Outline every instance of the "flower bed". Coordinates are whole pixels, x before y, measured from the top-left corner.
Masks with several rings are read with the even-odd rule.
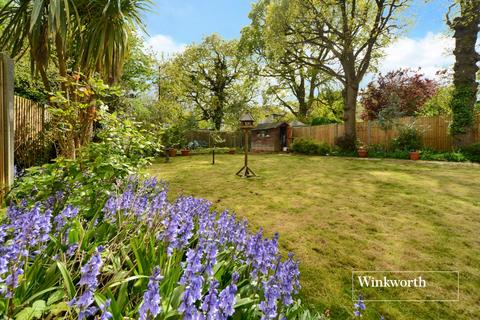
[[[137,178],[131,178],[117,194],[110,197],[103,208],[95,213],[93,218],[86,218],[82,211],[70,205],[66,205],[60,192],[41,203],[30,204],[26,201],[8,208],[7,217],[0,229],[0,316],[24,319],[55,317],[82,319],[95,316],[101,319],[121,319],[125,317],[147,319],[226,319],[232,316],[244,319],[272,319],[288,313],[287,305],[293,305],[293,296],[300,289],[298,264],[291,255],[282,261],[278,248],[278,235],[270,239],[262,237],[262,232],[249,234],[246,221],[241,222],[228,212],[218,213],[211,211],[211,202],[191,197],[181,197],[172,202],[167,201],[167,186],[152,179],[142,181]]]

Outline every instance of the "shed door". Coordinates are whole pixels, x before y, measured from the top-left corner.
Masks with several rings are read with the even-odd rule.
[[[280,129],[280,145],[281,149],[288,146],[287,139],[287,126],[281,126]]]

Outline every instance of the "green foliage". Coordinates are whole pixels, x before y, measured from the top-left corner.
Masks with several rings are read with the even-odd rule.
[[[328,155],[331,151],[331,147],[326,143],[318,143],[312,140],[306,139],[296,139],[292,145],[291,150],[296,153],[300,153],[310,155]]]
[[[288,111],[300,121],[307,122],[314,116],[317,108],[322,107],[318,101],[332,79],[319,69],[308,62],[309,58],[316,61],[323,60],[322,55],[315,51],[309,51],[302,38],[295,34],[288,35],[293,39],[297,40],[294,45],[286,46],[278,46],[278,42],[272,39],[270,32],[273,27],[279,36],[286,37],[290,30],[281,27],[287,27],[282,23],[288,16],[288,12],[282,11],[272,11],[272,0],[260,0],[253,6],[249,16],[251,24],[243,29],[240,42],[242,50],[253,56],[261,70],[260,73],[267,84],[267,88],[263,92],[264,100],[270,100]],[[308,58],[300,57],[299,53],[307,55],[311,53]]]
[[[144,93],[149,91],[158,80],[158,62],[153,52],[150,52],[148,48],[145,48],[145,43],[143,38],[134,32],[129,38],[128,42],[129,50],[125,60],[119,85],[126,91],[129,93]]]
[[[184,147],[186,143],[185,134],[185,129],[178,125],[174,125],[172,126],[171,126],[165,130],[162,136],[163,143],[164,143],[166,147],[171,148],[175,148]]]
[[[416,114],[418,116],[426,116],[431,117],[441,115],[446,115],[451,114],[450,104],[452,97],[454,89],[451,85],[447,87],[440,87],[434,96],[429,99],[425,103],[421,108]]]
[[[391,145],[393,150],[408,151],[415,151],[420,149],[422,145],[421,140],[421,135],[418,129],[413,125],[409,125],[400,127],[399,132],[399,136],[394,139],[393,140]]]
[[[52,136],[52,140],[57,144],[61,155],[67,157],[72,158],[76,158],[76,147],[84,145],[90,141],[92,130],[93,132],[93,124],[97,117],[97,112],[100,113],[105,106],[101,100],[113,95],[118,95],[118,90],[107,85],[101,80],[93,78],[88,79],[84,79],[81,74],[75,74],[61,79],[62,88],[70,88],[66,91],[62,90],[52,93],[49,100],[48,109],[50,116],[49,126],[50,126],[49,134]]]
[[[421,151],[421,160],[438,161],[460,162],[470,161],[469,160],[469,158],[463,153],[459,151],[445,152],[438,152],[427,149],[425,149]]]
[[[450,131],[453,136],[466,133],[468,128],[472,126],[474,122],[475,118],[474,109],[473,107],[476,101],[476,93],[469,87],[459,87],[454,89],[453,95],[450,103],[450,107],[452,111],[453,115],[452,123],[450,127]]]
[[[385,151],[384,146],[380,145],[381,146],[369,146],[367,147],[368,153],[368,157],[373,158],[383,158],[402,159],[409,159],[410,155],[409,156],[409,151],[401,150]]]
[[[399,104],[399,97],[392,93],[389,100],[389,104],[378,112],[378,122],[380,127],[385,131],[392,129],[398,125],[398,119],[404,114],[400,111]]]
[[[480,162],[480,143],[476,143],[462,148],[462,153],[466,155],[469,159],[471,161],[476,162]]]
[[[48,95],[41,80],[40,80],[38,76],[32,75],[30,63],[27,56],[24,56],[20,59],[14,62],[14,79],[15,83],[14,85],[15,95],[20,96],[33,101],[44,104],[48,102]],[[51,86],[55,86],[54,80],[56,79],[56,75],[51,66],[47,70],[49,77]]]
[[[237,40],[228,41],[221,39],[217,34],[206,37],[200,44],[188,46],[185,51],[161,67],[162,73],[159,86],[160,90],[159,100],[171,105],[194,106],[195,117],[209,122],[218,131],[224,124],[237,125],[240,114],[247,109],[255,94],[256,86],[255,65],[249,56],[243,54],[239,50],[239,45]]]
[[[335,141],[335,146],[337,146],[342,152],[346,152],[355,151],[358,143],[358,141],[353,137],[345,135],[346,136],[341,136],[336,138]]]
[[[62,190],[70,203],[77,205],[93,213],[110,192],[116,189],[115,182],[120,179],[136,173],[141,168],[150,163],[150,156],[158,155],[161,151],[161,146],[158,137],[146,130],[140,129],[138,124],[126,119],[121,119],[115,114],[105,114],[100,123],[102,127],[96,138],[97,142],[93,142],[84,147],[75,160],[62,158],[57,158],[54,162],[38,167],[33,167],[26,170],[25,176],[15,182],[14,186],[8,196],[8,201],[18,202],[28,197],[35,201],[43,201],[53,194],[58,190]]]

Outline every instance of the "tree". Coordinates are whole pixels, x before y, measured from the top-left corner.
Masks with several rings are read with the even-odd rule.
[[[240,113],[246,108],[255,95],[255,87],[256,79],[254,65],[250,59],[239,52],[237,41],[225,41],[215,34],[205,38],[201,44],[189,46],[183,53],[178,56],[164,69],[167,75],[167,80],[163,79],[164,85],[160,86],[164,92],[160,94],[173,96],[183,105],[187,108],[193,107],[200,114],[200,119],[211,122],[216,130],[220,130],[223,123],[230,115],[237,119]]]
[[[275,27],[270,30],[270,39],[280,47],[286,48],[289,55],[296,56],[312,66],[338,80],[343,86],[344,110],[345,139],[350,141],[349,147],[353,149],[356,138],[356,107],[360,83],[375,61],[382,53],[380,49],[386,46],[395,36],[394,32],[401,26],[397,23],[400,11],[406,6],[407,0],[278,0],[273,2],[270,11],[270,19],[276,20]],[[318,60],[311,58],[309,52],[320,52],[327,49],[329,59]],[[307,50],[300,54],[288,48],[296,48],[299,42],[307,45]]]
[[[300,121],[309,122],[322,87],[332,79],[316,67],[306,63],[299,56],[303,54],[310,54],[308,59],[320,61],[325,58],[327,50],[323,49],[319,51],[308,52],[304,42],[295,42],[295,48],[285,48],[275,51],[276,47],[268,40],[268,31],[275,21],[267,18],[271,0],[261,0],[254,4],[249,16],[252,22],[250,26],[245,27],[242,31],[242,49],[253,55],[261,69],[260,74],[269,84],[266,94],[273,97],[280,105],[288,110]],[[297,51],[296,55],[289,54],[290,50]]]
[[[436,82],[427,78],[422,74],[409,69],[400,69],[398,70],[389,72],[384,75],[380,74],[377,80],[369,83],[366,88],[361,94],[361,102],[364,109],[361,117],[365,120],[373,120],[377,119],[380,112],[388,106],[393,96],[395,96],[397,100],[396,104],[400,112],[405,116],[414,116],[423,106],[427,101],[437,93],[438,87]]]
[[[140,35],[134,33],[129,37],[128,42],[129,51],[126,56],[119,84],[121,88],[129,93],[138,95],[139,94],[149,92],[154,84],[158,82],[158,67],[159,63],[156,58],[153,52],[146,48],[144,40]]]
[[[450,28],[454,31],[455,45],[454,53],[455,57],[453,84],[455,88],[453,94],[450,104],[453,115],[451,130],[456,146],[460,147],[472,143],[473,131],[475,120],[474,110],[477,99],[477,93],[478,85],[476,78],[479,68],[477,64],[480,60],[480,55],[476,52],[475,47],[480,27],[480,0],[458,0],[453,3],[447,14],[447,22]],[[452,19],[449,14],[453,8],[459,9],[459,15]]]
[[[45,89],[52,97],[57,89],[51,86],[51,80],[47,73],[48,65],[54,65],[58,73],[60,89],[67,102],[72,100],[75,105],[90,105],[77,111],[78,124],[70,129],[76,131],[69,143],[62,143],[62,155],[75,159],[76,149],[88,141],[95,117],[95,107],[96,99],[94,95],[83,95],[79,97],[76,88],[82,77],[86,84],[96,74],[100,74],[103,79],[110,84],[118,83],[123,65],[128,52],[128,38],[141,23],[140,12],[147,9],[148,0],[132,0],[110,1],[96,0],[92,1],[82,0],[10,0],[0,9],[0,24],[5,27],[0,37],[0,45],[9,51],[13,57],[20,58],[27,52],[31,59],[32,71],[40,74]],[[65,108],[67,104],[57,105],[53,102],[54,107]],[[63,135],[57,139],[66,139]]]

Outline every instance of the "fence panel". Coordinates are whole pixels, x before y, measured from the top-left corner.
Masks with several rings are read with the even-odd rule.
[[[48,114],[45,106],[24,98],[15,96],[14,103],[15,116],[14,120],[15,128],[15,160],[16,164],[23,168],[29,167],[35,165],[41,160],[45,159],[45,155],[47,151],[45,140],[46,125],[48,120]]]
[[[220,137],[224,141],[215,145],[218,147],[230,147],[235,148],[243,146],[243,136],[240,131],[234,132],[227,132],[223,131],[218,133]],[[194,130],[186,133],[185,136],[187,143],[194,141],[201,142],[199,143],[205,144],[209,147],[213,147],[214,143],[210,130]]]
[[[435,117],[419,117],[417,118],[407,117],[399,119],[399,123],[404,125],[409,124],[413,124],[422,134],[422,142],[425,147],[440,151],[447,151],[453,149],[453,140],[449,133],[449,126],[451,122],[451,116],[439,116]],[[357,122],[356,126],[357,130],[357,138],[364,143],[370,145],[389,145],[394,138],[398,136],[399,132],[398,128],[394,128],[386,131],[381,128],[377,121],[368,121],[364,122]],[[308,138],[320,142],[325,142],[334,146],[336,136],[343,136],[344,128],[342,124],[331,124],[325,125],[293,128],[293,139],[304,138]],[[480,114],[477,114],[477,119],[473,134],[475,143],[480,141]]]

